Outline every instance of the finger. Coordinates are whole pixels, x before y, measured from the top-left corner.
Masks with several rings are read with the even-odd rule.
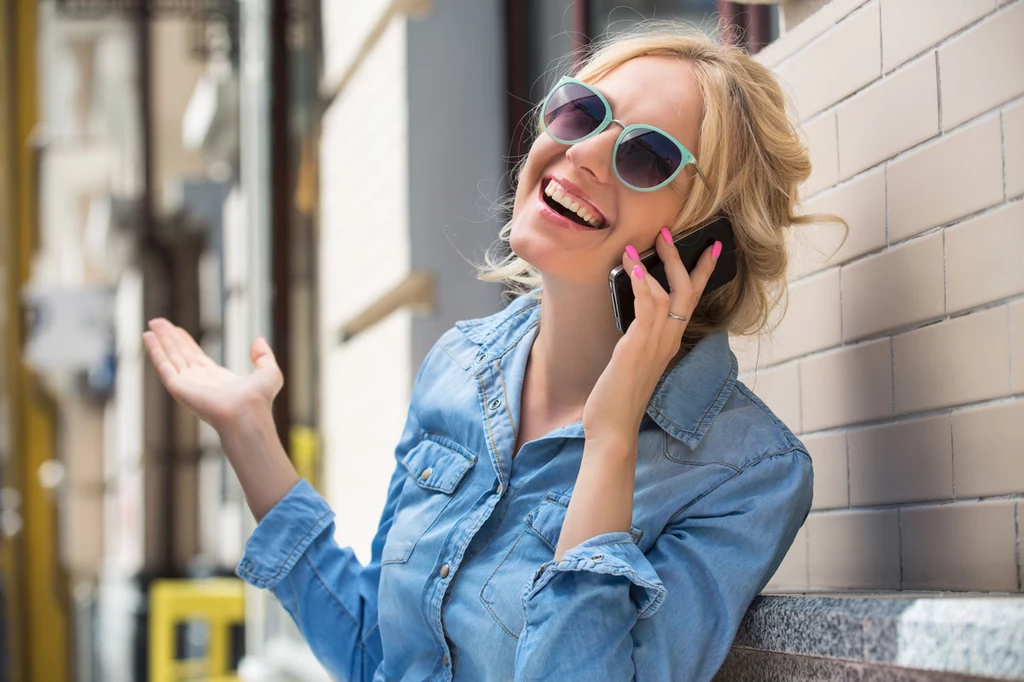
[[[174,325],[164,318],[157,318],[150,321],[150,328],[157,336],[169,360],[179,372],[188,368],[188,363],[178,346],[174,329]]]
[[[180,326],[175,326],[173,330],[179,349],[190,366],[198,366],[203,364],[204,353],[189,333]]]
[[[670,292],[676,300],[684,300],[692,289],[691,278],[680,258],[679,253],[673,242],[673,237],[667,227],[663,227],[656,239],[656,249],[659,256],[664,265],[668,281]]]
[[[169,384],[173,377],[177,375],[177,370],[174,364],[170,360],[161,343],[158,335],[151,331],[145,331],[143,335],[144,344],[157,371],[161,379],[165,386]]]
[[[650,277],[641,262],[631,256],[636,253],[634,248],[631,255],[629,248],[623,257],[623,263],[630,275],[631,284],[634,297],[634,321],[630,326],[630,330],[636,324],[638,335],[645,337],[649,336],[654,316],[654,301],[651,295]]]
[[[670,319],[667,314],[670,309],[671,301],[671,297],[658,280],[652,276],[648,276],[646,280],[650,289],[651,299],[653,303],[652,310],[651,337],[651,341],[655,346],[661,337],[662,330],[665,326],[666,321]]]
[[[721,254],[722,244],[720,241],[716,241],[712,246],[706,248],[690,276],[690,278],[693,288],[694,305],[703,293]]]
[[[263,337],[259,337],[251,344],[250,353],[251,360],[257,369],[275,368],[277,365],[275,356],[267,341]]]

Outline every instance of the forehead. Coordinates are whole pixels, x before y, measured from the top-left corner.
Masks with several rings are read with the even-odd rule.
[[[695,145],[703,111],[703,100],[691,62],[681,58],[648,55],[630,59],[591,83],[609,100],[614,117],[627,124],[646,123],[660,127],[673,134],[686,145]]]

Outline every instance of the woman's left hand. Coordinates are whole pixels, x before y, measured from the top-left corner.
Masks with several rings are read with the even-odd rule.
[[[667,228],[663,228],[655,241],[657,253],[665,266],[670,288],[669,294],[628,251],[624,252],[622,262],[630,275],[634,296],[635,318],[615,347],[610,362],[598,380],[585,405],[582,420],[587,440],[596,439],[635,445],[641,421],[656,385],[671,359],[677,354],[687,323],[668,316],[669,311],[689,320],[710,278],[721,250],[721,243],[717,242],[703,253],[692,273],[687,273]]]

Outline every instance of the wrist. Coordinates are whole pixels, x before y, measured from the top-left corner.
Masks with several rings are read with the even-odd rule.
[[[630,432],[624,429],[620,430],[586,433],[585,440],[584,456],[633,459],[637,458],[639,426],[636,431]]]
[[[234,440],[246,434],[257,432],[261,433],[268,430],[276,432],[271,404],[258,397],[255,397],[241,401],[230,410],[219,423],[213,424],[214,428],[223,441],[227,439]]]
[[[226,457],[234,470],[242,486],[248,505],[258,522],[300,479],[281,442],[269,407],[241,412],[234,418],[226,421],[218,431]]]

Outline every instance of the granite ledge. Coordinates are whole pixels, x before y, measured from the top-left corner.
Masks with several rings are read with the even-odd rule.
[[[979,679],[1024,680],[1024,596],[952,593],[874,593],[762,595],[754,601],[742,622],[722,673],[756,663],[762,674],[757,679],[776,679],[770,675],[772,667],[816,665],[825,674],[802,679],[864,679],[860,672],[907,670],[899,679]],[[886,674],[884,679],[897,679]]]

